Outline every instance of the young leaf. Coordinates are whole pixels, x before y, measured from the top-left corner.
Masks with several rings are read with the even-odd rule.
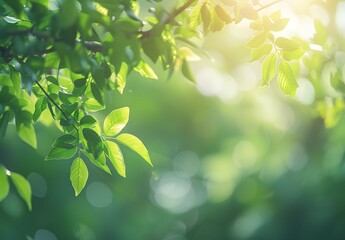
[[[264,56],[269,54],[270,53],[272,49],[272,45],[270,44],[266,44],[262,45],[262,46],[258,48],[252,49],[251,54],[251,61],[254,61],[259,59]]]
[[[80,157],[77,157],[73,162],[71,167],[70,174],[70,179],[73,187],[75,191],[75,195],[78,196],[79,194],[85,186],[88,178],[88,171],[87,167],[84,162]]]
[[[106,154],[108,157],[110,161],[120,176],[124,177],[125,179],[126,175],[126,169],[123,156],[121,151],[118,145],[115,143],[111,141],[106,141]]]
[[[280,48],[284,51],[292,51],[297,49],[300,48],[300,44],[299,43],[283,37],[278,37],[275,41],[276,46]]]
[[[220,19],[221,19],[227,24],[231,22],[232,20],[232,19],[229,13],[222,7],[218,4],[217,4],[214,9],[216,14],[218,15]]]
[[[265,32],[261,33],[260,33],[256,35],[247,43],[247,47],[252,48],[257,48],[261,46],[265,41],[267,36]]]
[[[201,20],[202,18],[204,32],[207,33],[211,20],[211,15],[206,3],[206,2],[202,5],[201,10]]]
[[[157,75],[155,73],[150,66],[146,63],[142,61],[140,61],[138,65],[135,68],[134,66],[134,70],[138,72],[142,77],[154,79],[158,79]]]
[[[91,91],[93,96],[98,102],[99,103],[102,105],[104,105],[103,98],[101,93],[99,89],[96,84],[92,83],[91,84]]]
[[[14,172],[11,172],[11,173],[10,177],[13,182],[15,187],[17,190],[19,194],[26,203],[30,211],[31,211],[32,207],[31,202],[31,188],[29,182],[22,176],[21,175]]]
[[[313,39],[314,39],[315,43],[322,45],[324,45],[327,40],[328,36],[328,31],[325,25],[320,22],[322,21],[316,20],[315,19],[314,24],[315,30],[316,32]]]
[[[293,72],[290,66],[287,61],[283,61],[279,64],[278,75],[278,81],[281,88],[284,93],[291,96],[295,96],[296,91],[298,87],[298,84],[296,80]]]
[[[83,135],[87,143],[88,150],[91,152],[95,159],[96,159],[102,154],[103,150],[101,138],[99,136],[95,131],[89,128],[82,129]]]
[[[96,166],[100,169],[109,174],[112,175],[110,170],[108,166],[106,164],[106,159],[104,153],[102,153],[96,160],[93,155],[85,150],[81,150],[86,157]]]
[[[138,154],[148,163],[152,166],[153,166],[148,152],[144,144],[136,137],[130,134],[127,134],[125,133],[120,135],[115,139],[118,141],[122,144],[128,147]]]
[[[129,108],[127,107],[122,107],[124,108],[117,109],[113,111],[105,118],[103,126],[104,134],[107,136],[114,136],[120,132],[126,125],[128,123],[129,117]]]
[[[0,187],[1,185],[0,190],[0,201],[1,201],[8,195],[9,189],[9,183],[7,177],[7,176],[4,169],[0,166]]]
[[[289,20],[288,18],[283,18],[281,19],[280,19],[272,24],[271,26],[271,30],[274,31],[279,31],[283,30],[286,26]]]
[[[120,69],[116,77],[116,87],[118,91],[122,94],[124,89],[126,85],[126,81],[128,72],[128,65],[124,62],[122,62]]]
[[[185,60],[183,60],[182,67],[182,72],[184,76],[192,82],[195,83],[196,81],[193,74],[190,69],[187,61]]]
[[[75,147],[71,148],[67,148],[53,147],[49,153],[46,157],[45,160],[56,160],[69,159],[73,157],[76,153],[77,152],[77,148]]]
[[[272,80],[276,73],[277,63],[277,56],[276,54],[272,54],[265,58],[265,59],[262,64],[262,86],[268,86],[270,81]]]
[[[37,144],[36,135],[34,128],[32,124],[27,125],[23,124],[19,124],[18,126],[17,124],[17,132],[19,137],[25,142],[35,149],[37,148]]]
[[[292,51],[280,51],[282,57],[286,60],[298,60],[304,55],[305,51],[304,52],[303,48],[300,47]]]

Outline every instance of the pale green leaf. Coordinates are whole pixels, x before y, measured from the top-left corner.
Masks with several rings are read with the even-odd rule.
[[[143,158],[144,158],[146,162],[153,166],[148,152],[145,146],[141,141],[141,140],[134,136],[130,134],[126,134],[126,133],[118,136],[116,139],[118,141],[122,144],[128,147],[132,150],[137,153]]]
[[[117,134],[125,127],[128,122],[129,118],[129,108],[127,107],[122,107],[124,108],[117,109],[113,111],[105,118],[103,126],[104,134],[107,136],[113,136]]]
[[[282,37],[278,37],[275,41],[275,45],[280,48],[284,51],[293,51],[301,47],[299,43],[289,39]]]
[[[296,91],[298,87],[298,84],[296,80],[293,72],[288,62],[284,61],[283,61],[279,64],[278,73],[278,81],[281,88],[284,93],[291,96],[295,96]]]
[[[17,132],[19,137],[25,142],[35,149],[37,148],[37,143],[35,130],[32,124],[27,125],[23,124],[19,124],[18,126],[17,124]]]
[[[182,65],[182,72],[184,76],[192,82],[195,83],[196,81],[194,76],[192,72],[189,67],[188,62],[185,60],[183,60]]]
[[[26,203],[30,211],[31,211],[32,207],[31,202],[31,188],[29,183],[24,177],[17,173],[13,172],[12,171],[10,177],[13,182],[15,187],[17,190],[19,194]]]
[[[247,47],[252,48],[257,48],[261,46],[265,41],[267,36],[265,32],[257,34],[253,37],[252,38],[247,44]]]
[[[9,184],[5,170],[0,166],[0,201],[1,201],[8,195],[9,189]]]
[[[140,61],[138,65],[135,68],[134,66],[134,70],[138,72],[142,77],[154,79],[158,79],[157,75],[155,73],[151,67],[146,63],[142,61]]]
[[[304,52],[303,48],[300,47],[292,51],[282,51],[280,52],[282,57],[286,60],[298,60],[304,55],[305,51]]]
[[[106,153],[110,161],[120,176],[125,177],[126,177],[126,169],[122,152],[117,144],[111,141],[106,141],[107,150]]]
[[[77,157],[73,162],[71,167],[70,174],[70,179],[73,187],[75,191],[75,195],[78,196],[79,194],[85,186],[88,178],[88,171],[87,167],[84,162],[80,157]]]
[[[262,64],[262,86],[267,86],[272,79],[273,79],[276,74],[277,66],[277,56],[276,54],[272,54],[265,58],[265,59]]]
[[[283,30],[286,26],[288,24],[289,20],[288,18],[284,18],[280,19],[272,24],[271,26],[271,30],[274,31],[279,31]]]
[[[251,61],[254,61],[259,59],[264,56],[269,54],[270,53],[272,49],[272,45],[270,44],[265,44],[261,46],[262,47],[252,49],[251,54]]]

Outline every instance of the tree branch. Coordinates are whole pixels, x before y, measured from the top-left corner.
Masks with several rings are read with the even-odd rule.
[[[277,0],[275,1],[274,1],[266,5],[262,6],[258,9],[257,10],[258,12],[263,10],[276,4],[283,1],[284,0]]]

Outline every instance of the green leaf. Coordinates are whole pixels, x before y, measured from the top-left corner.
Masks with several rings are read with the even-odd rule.
[[[89,115],[85,115],[85,117],[84,115],[80,121],[80,126],[84,128],[91,128],[97,125],[98,123],[97,118],[96,120],[93,116]]]
[[[124,62],[122,62],[120,69],[116,77],[116,87],[118,91],[122,94],[124,89],[126,85],[126,81],[128,72],[128,65]]]
[[[256,48],[252,49],[251,54],[251,61],[254,61],[259,59],[264,56],[269,54],[270,53],[272,49],[272,45],[270,44],[265,44],[263,45],[258,48]]]
[[[101,138],[99,136],[95,131],[89,128],[86,128],[82,130],[83,134],[83,135],[87,143],[87,145],[89,152],[91,152],[95,159],[96,159],[102,154],[103,150]]]
[[[5,111],[0,119],[0,138],[4,137],[6,134],[7,129],[10,118],[10,113],[9,111]]]
[[[274,31],[280,31],[284,29],[289,21],[289,19],[287,18],[283,18],[281,19],[280,19],[272,24],[271,26],[271,30]]]
[[[35,149],[37,148],[37,144],[36,135],[34,128],[32,124],[24,125],[26,124],[20,124],[18,125],[17,126],[17,132],[19,137],[25,142]]]
[[[78,143],[78,139],[74,136],[70,134],[66,134],[57,138],[52,145],[53,147],[67,149],[71,149],[76,147]]]
[[[46,161],[51,160],[56,160],[69,159],[73,157],[76,153],[77,152],[77,148],[75,147],[71,148],[67,148],[53,147],[46,157],[45,159]]]
[[[335,90],[340,92],[344,94],[345,94],[345,84],[343,80],[343,74],[341,69],[339,67],[335,73],[331,73],[330,77],[330,81],[332,86]]]
[[[104,104],[101,92],[100,91],[96,84],[92,83],[91,84],[91,91],[94,98],[102,105],[104,105]]]
[[[252,48],[257,48],[261,46],[265,41],[267,36],[265,32],[257,34],[253,37],[252,38],[247,44],[247,47]]]
[[[304,55],[305,51],[304,52],[303,48],[300,47],[292,51],[282,51],[280,52],[282,57],[286,60],[298,60]]]
[[[142,61],[140,61],[138,65],[135,68],[134,66],[134,70],[138,72],[142,77],[154,79],[158,79],[157,75],[155,73],[151,67],[146,63]]]
[[[87,99],[87,100],[83,102],[83,107],[91,112],[95,112],[105,109],[105,105],[100,104],[97,100],[93,98],[91,98]]]
[[[183,60],[182,67],[182,72],[184,76],[192,82],[195,83],[196,81],[194,76],[190,69],[187,61],[185,60]]]
[[[265,58],[265,59],[262,64],[262,86],[266,86],[269,85],[269,81],[271,81],[274,77],[276,75],[277,65],[277,56],[276,54],[272,54]]]
[[[0,202],[8,195],[9,191],[9,184],[5,170],[0,166],[0,187],[1,185],[0,190]]]
[[[298,87],[298,84],[296,80],[293,72],[290,66],[287,61],[283,61],[279,64],[278,75],[278,81],[281,88],[284,93],[291,96],[295,96],[296,91]]]
[[[275,45],[280,48],[284,51],[293,51],[301,47],[299,43],[283,37],[278,37],[275,41]]]
[[[110,170],[108,166],[106,165],[106,161],[105,154],[103,153],[96,159],[94,158],[92,154],[84,150],[82,150],[83,154],[96,166],[100,169],[109,174],[112,175]]]
[[[70,179],[73,187],[75,191],[75,196],[78,196],[79,194],[85,186],[88,178],[88,171],[87,167],[84,162],[80,157],[77,157],[73,162],[70,171]]]
[[[113,111],[105,118],[103,126],[104,134],[107,136],[114,136],[120,132],[126,125],[128,123],[129,117],[129,108],[127,107],[122,107],[124,108],[117,109]]]
[[[32,207],[31,202],[31,188],[29,183],[24,177],[17,173],[13,172],[12,171],[10,177],[13,182],[15,187],[17,190],[19,194],[26,203],[30,211],[31,211]]]
[[[118,136],[116,139],[118,141],[122,144],[128,147],[132,150],[138,154],[148,163],[152,166],[153,166],[148,152],[144,144],[136,137],[130,134],[126,134],[126,133]]]
[[[65,29],[73,25],[77,19],[79,14],[78,12],[77,1],[75,0],[63,0],[61,4],[58,17],[58,22],[59,26],[61,29]]]
[[[110,161],[120,176],[124,177],[125,179],[126,175],[126,169],[123,156],[121,151],[118,145],[115,143],[111,141],[106,141],[106,154],[108,157]]]

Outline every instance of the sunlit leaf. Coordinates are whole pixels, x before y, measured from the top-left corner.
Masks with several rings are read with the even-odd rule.
[[[124,108],[117,109],[113,111],[105,118],[103,126],[104,134],[107,136],[114,136],[120,132],[126,125],[128,123],[129,117],[129,108],[127,107],[122,107]]]
[[[221,19],[226,23],[228,24],[229,23],[233,20],[232,19],[229,13],[230,12],[228,12],[222,7],[218,4],[215,7],[215,12],[219,17]]]
[[[130,134],[127,134],[125,133],[120,135],[115,139],[118,141],[122,144],[128,147],[132,150],[137,153],[143,158],[144,158],[146,162],[153,166],[148,152],[144,144],[136,137]]]
[[[278,81],[281,88],[284,93],[291,96],[295,96],[296,91],[298,87],[298,84],[296,80],[293,72],[288,62],[284,61],[283,61],[281,62],[280,62],[278,70]]]
[[[251,54],[251,61],[254,61],[259,59],[264,56],[269,54],[270,53],[272,49],[272,45],[270,44],[265,44],[263,45],[258,48],[256,48],[252,49]]]
[[[32,124],[24,125],[26,124],[21,124],[17,125],[17,132],[19,137],[25,142],[35,149],[37,148],[37,143],[35,130]]]
[[[29,183],[24,177],[17,173],[13,172],[12,171],[10,177],[13,183],[19,194],[26,203],[30,211],[31,211],[32,207],[31,202],[31,188]]]
[[[265,59],[262,64],[262,86],[267,86],[272,79],[273,79],[276,74],[277,68],[277,59],[278,59],[276,54],[272,54],[265,58]]]
[[[70,171],[70,179],[75,192],[75,195],[78,196],[79,194],[85,186],[88,178],[88,171],[87,167],[84,162],[80,157],[77,157],[73,162]]]
[[[283,37],[278,37],[275,41],[276,46],[280,48],[284,51],[293,51],[301,47],[299,43]]]
[[[140,61],[138,65],[135,68],[134,66],[134,70],[138,72],[142,77],[154,79],[158,79],[157,75],[155,73],[151,67],[146,63],[142,61]]]
[[[261,46],[265,41],[267,37],[266,33],[264,32],[262,33],[260,33],[256,35],[247,43],[247,47],[252,48],[257,48]]]
[[[107,147],[106,154],[108,157],[110,161],[120,176],[125,177],[126,177],[126,169],[123,156],[121,151],[118,145],[115,143],[111,141],[106,141],[106,145]]]

